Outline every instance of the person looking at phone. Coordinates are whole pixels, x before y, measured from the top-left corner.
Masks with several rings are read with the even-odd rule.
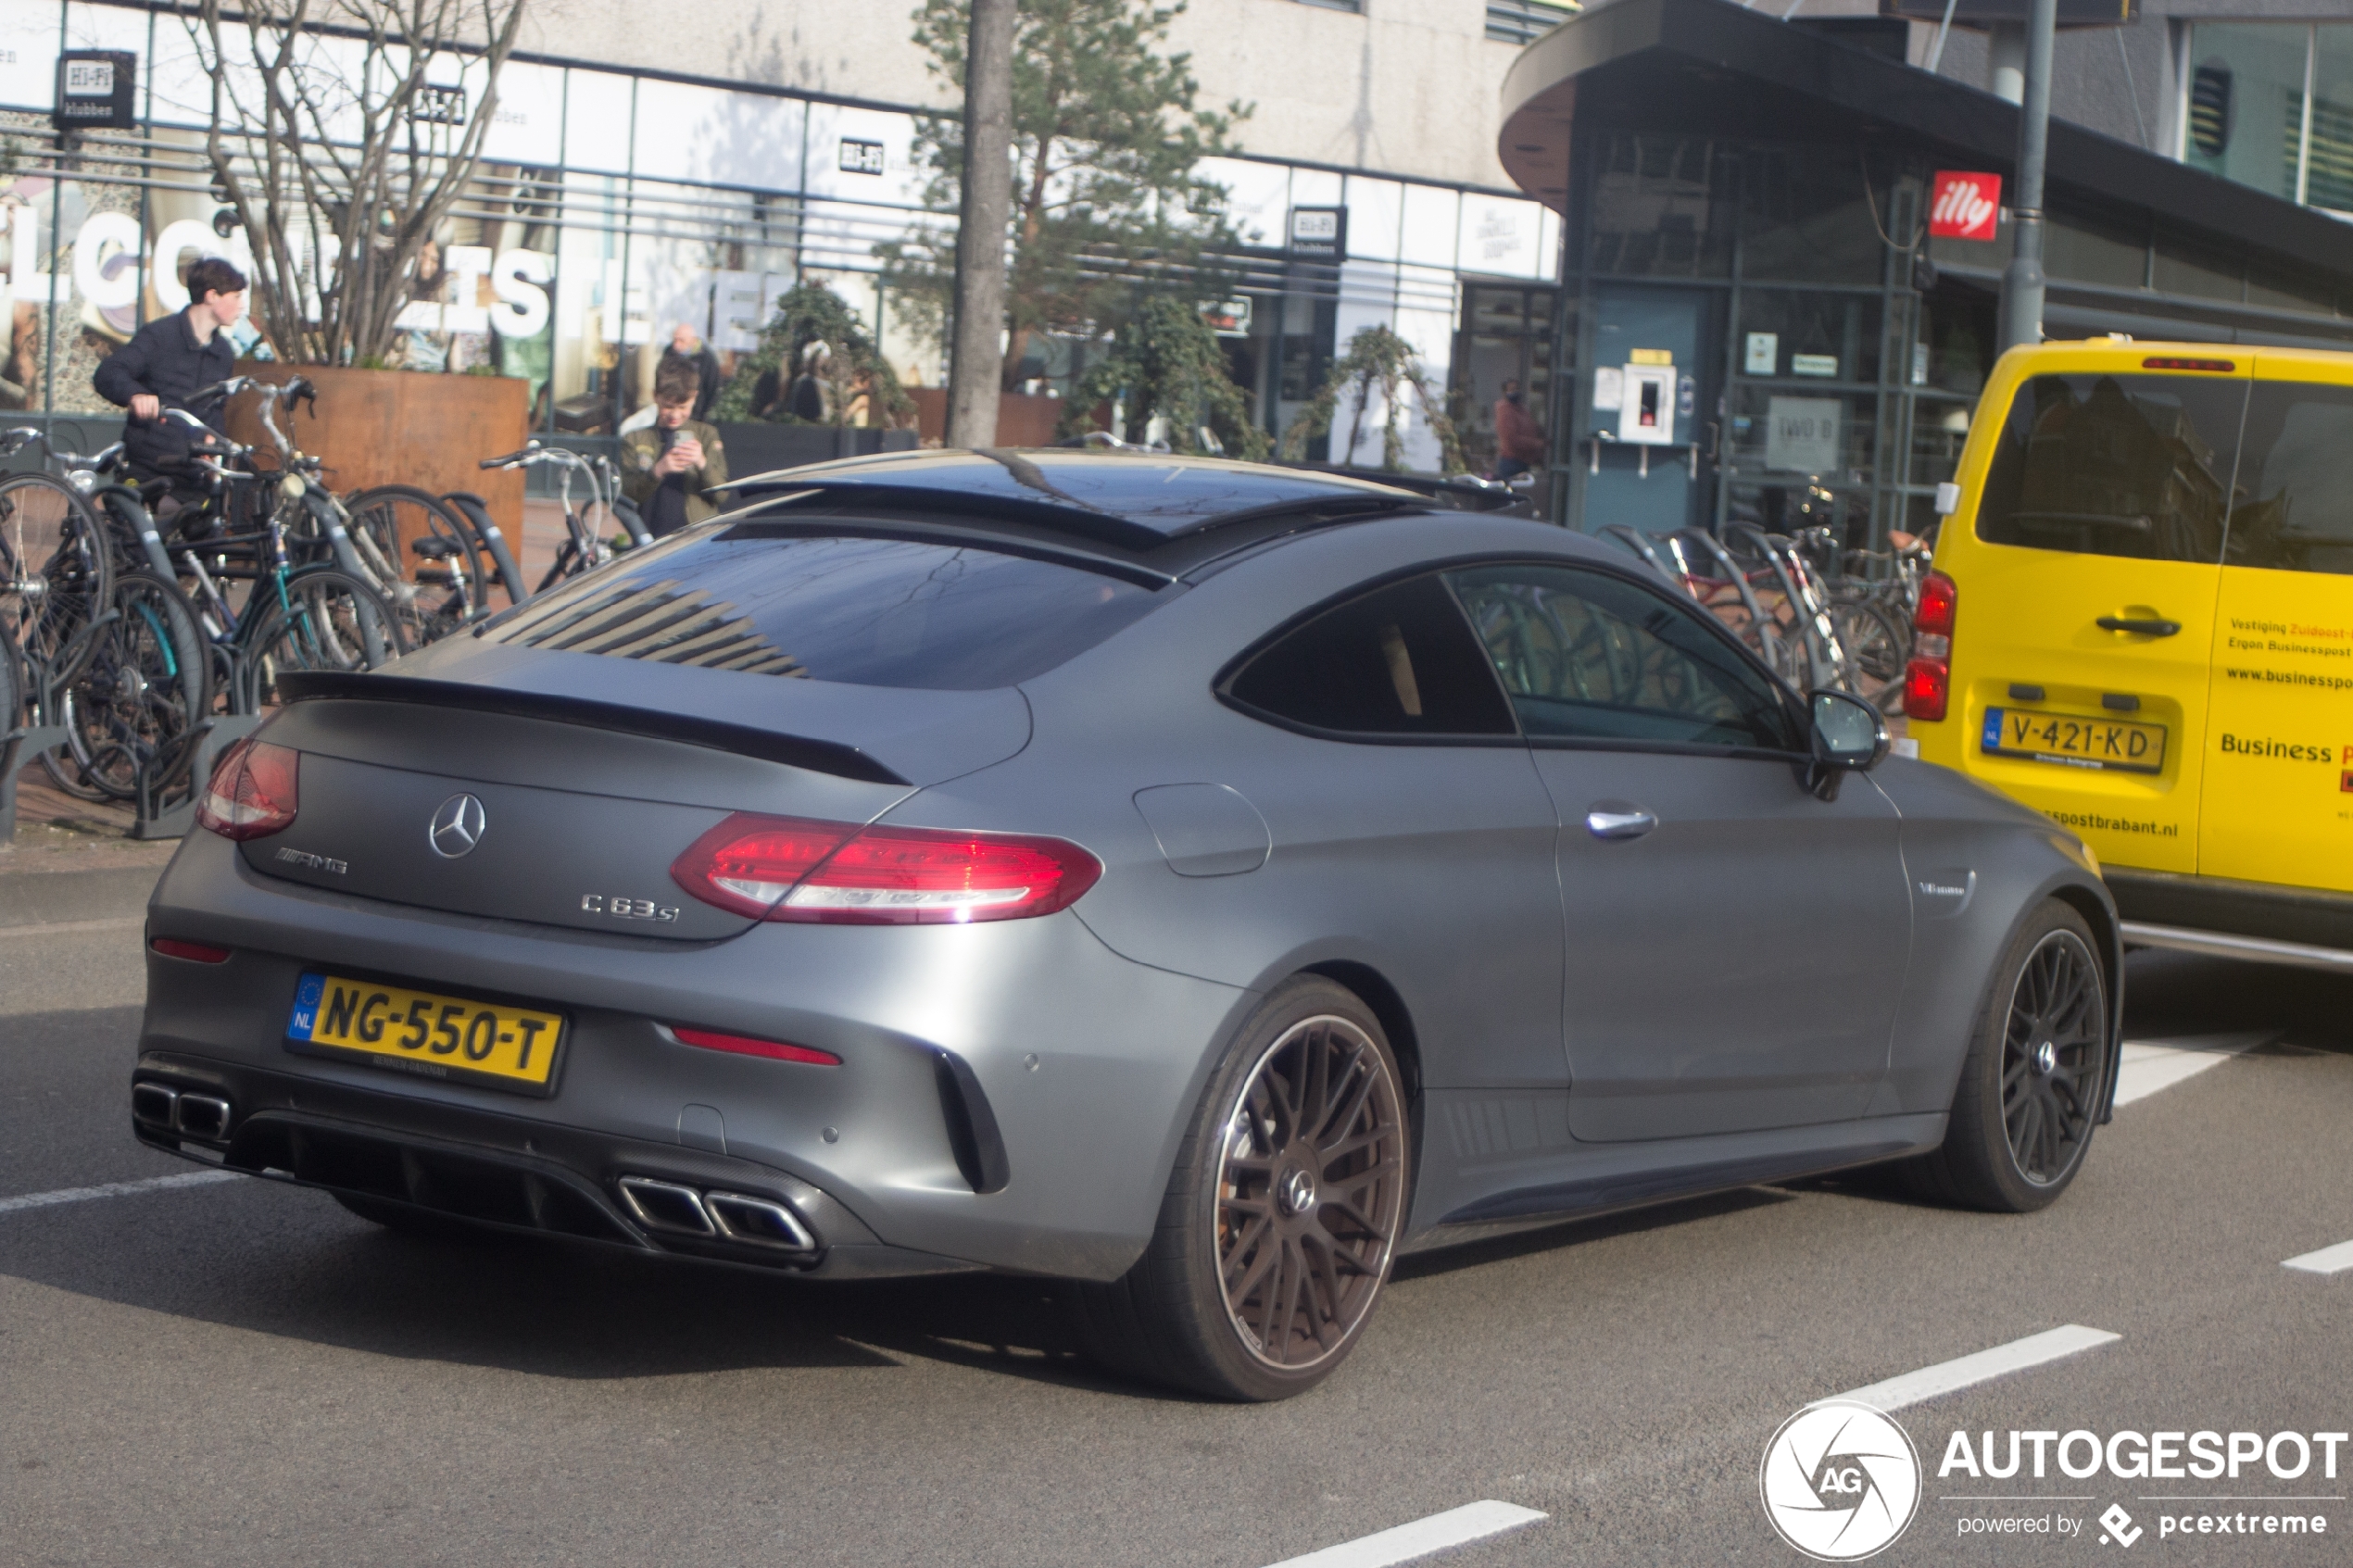
[[[233,375],[236,353],[226,329],[241,318],[245,308],[247,280],[233,264],[220,257],[204,257],[189,268],[186,278],[190,302],[182,310],[146,324],[123,346],[97,365],[93,379],[96,392],[130,413],[122,433],[128,461],[142,477],[182,478],[191,473],[190,454],[212,438],[165,414],[168,409],[185,409],[207,421],[220,436],[220,400],[208,409],[190,407],[198,390]]]
[[[721,508],[711,495],[727,483],[724,448],[716,428],[692,418],[700,385],[696,369],[689,359],[665,358],[656,372],[654,392],[657,413],[653,425],[627,433],[622,438],[623,491],[636,507],[648,533],[659,538],[715,515]]]

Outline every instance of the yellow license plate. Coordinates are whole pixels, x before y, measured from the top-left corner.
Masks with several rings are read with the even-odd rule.
[[[288,1048],[331,1055],[356,1055],[372,1065],[434,1077],[546,1096],[564,1032],[561,1015],[313,972],[300,978],[286,1036]]]
[[[2069,766],[2153,774],[2162,771],[2167,734],[2163,726],[2117,720],[1993,708],[1985,711],[1982,738],[1983,752]]]

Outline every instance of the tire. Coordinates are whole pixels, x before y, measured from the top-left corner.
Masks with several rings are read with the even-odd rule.
[[[90,643],[81,635],[106,605],[112,583],[113,555],[105,529],[87,501],[69,486],[43,473],[30,472],[0,477],[0,623],[24,658],[27,699],[40,700],[42,682],[62,687],[88,656]]]
[[[136,797],[141,771],[184,753],[188,733],[209,712],[211,651],[178,583],[142,569],[119,575],[109,602],[118,619],[99,632],[87,662],[65,693],[63,717],[69,730],[69,762],[52,767],[52,777],[68,770],[106,798],[127,800]]]
[[[1847,656],[1853,693],[1884,712],[1894,712],[1900,705],[1909,653],[1909,638],[1888,612],[1876,604],[1857,598],[1833,601],[1829,609],[1832,626]]]
[[[1356,996],[1327,979],[1302,976],[1274,990],[1239,1032],[1213,1073],[1176,1154],[1155,1233],[1142,1258],[1120,1281],[1078,1286],[1073,1299],[1081,1336],[1096,1359],[1119,1373],[1237,1402],[1283,1399],[1315,1387],[1339,1366],[1361,1336],[1386,1282],[1406,1211],[1412,1164],[1401,1076],[1379,1022]]]
[[[485,605],[490,576],[471,523],[450,504],[421,487],[389,483],[359,492],[344,500],[354,537],[364,535],[400,583],[385,587],[407,628],[407,642],[419,647],[463,628]],[[413,546],[429,539],[450,554],[437,561],[418,556]]]
[[[248,634],[241,635],[240,688],[235,712],[255,713],[277,703],[276,680],[286,671],[327,671],[351,672],[372,669],[409,650],[402,626],[384,599],[366,584],[333,568],[306,568],[285,579],[283,602],[274,581],[267,576],[258,583],[247,613],[260,617]]]
[[[336,1203],[352,1214],[392,1232],[423,1240],[445,1241],[476,1241],[484,1238],[488,1232],[459,1219],[395,1202],[331,1189],[329,1194]]]
[[[2030,1212],[2049,1206],[2070,1185],[2087,1155],[2109,1069],[2108,982],[2098,959],[2098,944],[2080,913],[2053,898],[2036,909],[2015,935],[1996,967],[1961,1070],[1943,1147],[1899,1167],[1913,1191],[1941,1202],[1995,1212]]]

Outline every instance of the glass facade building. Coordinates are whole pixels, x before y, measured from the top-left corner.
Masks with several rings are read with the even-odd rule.
[[[1982,238],[1931,237],[1927,223],[1941,177],[2008,182],[2018,111],[1998,97],[1906,66],[1900,39],[1884,54],[1720,0],[1613,0],[1573,19],[1524,52],[1505,88],[1504,163],[1518,182],[1567,217],[1554,345],[1554,515],[1586,530],[1621,522],[1655,532],[1748,520],[1780,530],[1825,523],[1853,547],[1930,524],[1936,484],[1951,478],[1994,350],[2000,276],[2012,250],[2007,207],[1991,198]],[[2265,149],[2267,183],[2215,181],[2196,166],[2055,119],[2052,125],[2045,332],[2055,338],[2102,334],[2353,349],[2353,228],[2294,200],[2324,175],[2323,144],[2307,133],[2333,112],[2318,88],[2292,102],[2276,94],[2229,121]],[[2295,47],[2261,58],[2319,82],[2334,28],[2296,25],[2266,34]]]

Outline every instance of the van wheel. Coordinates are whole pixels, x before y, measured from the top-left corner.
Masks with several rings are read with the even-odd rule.
[[[1994,1211],[2027,1212],[2049,1206],[2075,1178],[2088,1151],[2106,1085],[2110,1010],[2095,937],[2080,913],[2054,898],[2034,911],[2011,942],[1995,972],[1957,1087],[1944,1143],[1937,1151],[1906,1163],[1905,1173],[1913,1189],[1941,1201]]]
[[[1156,1233],[1144,1256],[1120,1281],[1079,1286],[1075,1302],[1081,1335],[1097,1359],[1117,1371],[1225,1399],[1270,1401],[1304,1392],[1329,1375],[1358,1341],[1385,1284],[1405,1211],[1411,1159],[1397,1064],[1378,1020],[1356,996],[1328,980],[1305,976],[1276,989],[1243,1028],[1213,1075],[1176,1160]]]

